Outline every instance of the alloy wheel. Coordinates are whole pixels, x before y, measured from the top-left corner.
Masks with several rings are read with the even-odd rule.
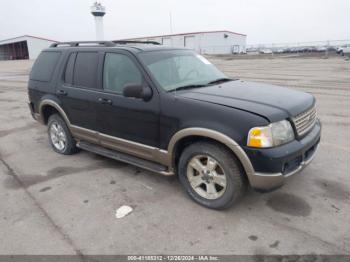
[[[219,162],[212,157],[208,155],[197,155],[192,158],[188,163],[187,168],[187,178],[193,190],[202,197],[206,199],[213,200],[220,198],[224,193],[226,189],[227,185],[227,179],[224,171]]]
[[[52,123],[50,127],[50,131],[49,132],[51,141],[55,148],[60,151],[64,151],[67,145],[67,137],[65,132],[63,128],[59,123],[55,121],[55,122]]]

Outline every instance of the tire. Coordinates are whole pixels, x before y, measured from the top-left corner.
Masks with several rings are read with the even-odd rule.
[[[178,165],[178,171],[179,179],[184,188],[187,193],[193,200],[201,205],[211,209],[225,209],[230,207],[234,204],[238,202],[245,192],[247,187],[247,181],[244,172],[241,167],[240,163],[230,150],[224,146],[219,144],[207,142],[197,142],[185,148],[180,157]],[[215,165],[214,160],[217,164],[214,171],[211,171]],[[198,170],[202,170],[201,174]],[[203,172],[203,165],[205,167]]]
[[[72,136],[65,121],[58,114],[54,114],[49,117],[48,122],[48,135],[49,141],[54,151],[61,154],[66,155],[71,155],[79,151],[79,150],[76,146],[76,142]]]

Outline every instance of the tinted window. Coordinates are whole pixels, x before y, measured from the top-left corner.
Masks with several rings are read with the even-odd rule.
[[[76,53],[71,53],[69,57],[67,63],[64,78],[64,82],[69,84],[73,84],[73,73],[75,61],[76,55]]]
[[[85,87],[90,88],[97,88],[97,77],[98,57],[98,53],[96,52],[81,52],[77,54],[77,55],[75,63],[74,75],[74,79],[73,84],[77,86]]]
[[[103,82],[103,86],[105,90],[109,90],[121,94],[124,86],[127,84],[142,84],[142,76],[138,68],[130,58],[125,55],[112,53],[107,53],[105,57],[104,67]]]
[[[50,81],[57,64],[60,56],[62,54],[59,52],[42,52],[37,59],[33,67],[30,75],[30,79],[39,81],[48,82]]]

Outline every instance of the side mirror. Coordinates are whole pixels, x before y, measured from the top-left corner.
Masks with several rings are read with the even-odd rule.
[[[148,101],[151,99],[152,95],[152,91],[150,87],[137,84],[128,84],[124,86],[123,91],[123,95],[126,97],[130,97],[139,99],[143,99],[144,101]]]

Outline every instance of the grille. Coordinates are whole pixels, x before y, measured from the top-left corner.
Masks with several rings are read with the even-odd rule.
[[[293,121],[296,128],[296,129],[298,136],[302,136],[305,134],[315,125],[317,117],[316,108],[314,105],[313,107],[312,107],[306,111],[292,118]]]

